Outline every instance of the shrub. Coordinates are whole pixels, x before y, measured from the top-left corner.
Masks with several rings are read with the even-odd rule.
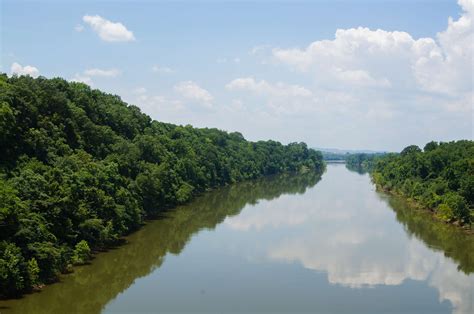
[[[90,258],[91,251],[88,244],[86,240],[82,240],[78,243],[77,243],[74,250],[72,259],[74,264],[78,265],[86,263]]]

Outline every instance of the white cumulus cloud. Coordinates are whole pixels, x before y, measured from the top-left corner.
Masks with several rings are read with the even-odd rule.
[[[108,69],[90,68],[92,69],[87,69],[81,73],[76,73],[74,77],[69,80],[71,81],[84,83],[91,86],[94,85],[93,82],[92,78],[94,77],[113,78],[121,74],[120,70],[116,69]]]
[[[174,86],[174,90],[186,99],[193,100],[207,107],[212,107],[213,96],[205,89],[201,87],[196,83],[192,81],[184,81],[179,83]]]
[[[271,96],[274,97],[310,97],[312,94],[312,92],[304,87],[297,85],[293,85],[287,84],[280,82],[273,84],[268,82],[264,80],[257,81],[252,77],[247,77],[245,78],[238,78],[233,80],[226,85],[226,89],[233,91],[241,90],[246,91],[250,91],[258,94]]]
[[[82,75],[83,74],[76,73],[74,77],[69,80],[72,82],[77,82],[86,84],[92,86],[93,84],[91,77]]]
[[[361,70],[345,70],[338,68],[334,68],[334,75],[337,79],[341,81],[358,86],[373,86],[390,87],[391,83],[385,78],[376,79],[371,76],[367,71]]]
[[[91,68],[93,69],[88,69],[84,71],[84,74],[88,76],[92,76],[109,77],[115,77],[119,75],[120,73],[120,71],[116,69],[110,69],[106,70],[97,68]]]
[[[440,92],[452,95],[461,95],[467,92],[472,96],[473,86],[474,28],[473,24],[474,14],[474,0],[460,0],[459,3],[463,10],[461,17],[455,21],[450,17],[448,21],[448,26],[446,30],[437,34],[436,43],[433,39],[429,44],[421,45],[424,47],[415,61],[413,67],[415,76],[418,82],[424,89],[435,92]]]
[[[29,65],[27,65],[23,66],[18,63],[14,62],[11,66],[11,74],[24,75],[29,75],[33,77],[37,77],[39,75],[39,71],[36,67]]]
[[[447,29],[437,34],[436,38],[423,38],[415,39],[409,33],[397,31],[373,30],[362,27],[347,29],[338,29],[333,40],[321,40],[313,42],[305,48],[275,48],[271,51],[275,62],[287,65],[296,70],[305,73],[314,73],[315,82],[320,86],[324,85],[339,86],[343,89],[352,86],[379,87],[391,87],[397,91],[405,91],[430,92],[458,98],[459,109],[466,109],[465,100],[467,94],[472,96],[473,84],[473,57],[474,43],[473,20],[473,0],[462,0],[458,2],[463,10],[461,17],[457,20],[449,19]]]
[[[102,40],[110,42],[124,42],[136,40],[135,39],[133,32],[127,29],[122,23],[118,22],[112,22],[98,15],[90,16],[92,15],[85,15],[82,20],[91,27],[99,36]]]
[[[227,90],[247,92],[238,96],[255,105],[247,107],[266,124],[267,136],[280,136],[280,140],[290,141],[294,137],[321,146],[362,147],[385,148],[398,151],[408,144],[407,139],[412,143],[422,145],[433,139],[447,141],[463,138],[472,138],[474,110],[474,49],[474,0],[460,0],[460,16],[446,19],[446,27],[433,36],[418,38],[408,32],[360,27],[336,30],[333,38],[314,41],[303,47],[281,47],[257,46],[249,53],[267,67],[276,67],[275,75],[272,83],[268,79],[257,80],[250,76],[237,79],[227,84]],[[299,88],[290,88],[287,79],[298,82]],[[293,130],[291,135],[281,130],[281,124]]]

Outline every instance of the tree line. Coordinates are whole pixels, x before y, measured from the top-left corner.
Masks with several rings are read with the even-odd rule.
[[[474,141],[460,140],[449,142],[429,142],[422,149],[415,145],[408,146],[399,153],[392,153],[379,156],[362,154],[350,156],[347,160],[349,169],[364,169],[370,172],[375,183],[383,189],[401,195],[414,201],[419,205],[433,211],[437,217],[447,222],[468,226],[474,221]]]
[[[115,245],[121,237],[140,227],[146,218],[155,217],[165,210],[187,202],[204,191],[236,182],[284,172],[309,172],[322,173],[324,166],[321,154],[302,143],[281,144],[275,141],[249,142],[238,132],[229,133],[215,129],[181,126],[154,121],[135,106],[126,104],[118,96],[107,94],[81,83],[68,82],[60,78],[48,79],[41,77],[34,79],[28,76],[12,77],[0,73],[0,296],[9,297],[29,291],[35,287],[57,280],[60,273],[70,271],[72,265],[87,262],[92,252]]]
[[[358,153],[352,154],[347,155],[345,159],[346,163],[346,167],[351,170],[354,170],[361,173],[371,172],[378,157],[382,156],[386,153],[375,153],[371,154],[365,153]]]

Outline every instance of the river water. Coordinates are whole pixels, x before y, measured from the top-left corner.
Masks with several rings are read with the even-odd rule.
[[[148,224],[127,238],[127,244],[99,255],[88,265],[76,268],[74,273],[66,276],[58,283],[18,300],[0,301],[0,313],[135,313],[139,312],[172,313],[474,313],[474,237],[451,226],[434,221],[427,212],[410,210],[404,201],[376,191],[368,175],[349,171],[341,164],[329,164],[322,178],[312,174],[278,176],[237,184],[210,192]]]

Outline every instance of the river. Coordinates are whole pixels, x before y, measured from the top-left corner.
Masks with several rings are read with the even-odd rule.
[[[321,179],[314,174],[284,175],[236,184],[207,193],[191,203],[164,214],[127,238],[127,244],[98,255],[91,264],[75,268],[75,273],[63,276],[60,282],[17,300],[0,301],[0,313],[130,313],[143,312],[166,313],[454,313],[474,313],[474,237],[452,226],[435,221],[427,212],[410,210],[403,200],[377,192],[368,175],[349,171],[343,164],[329,164]]]

